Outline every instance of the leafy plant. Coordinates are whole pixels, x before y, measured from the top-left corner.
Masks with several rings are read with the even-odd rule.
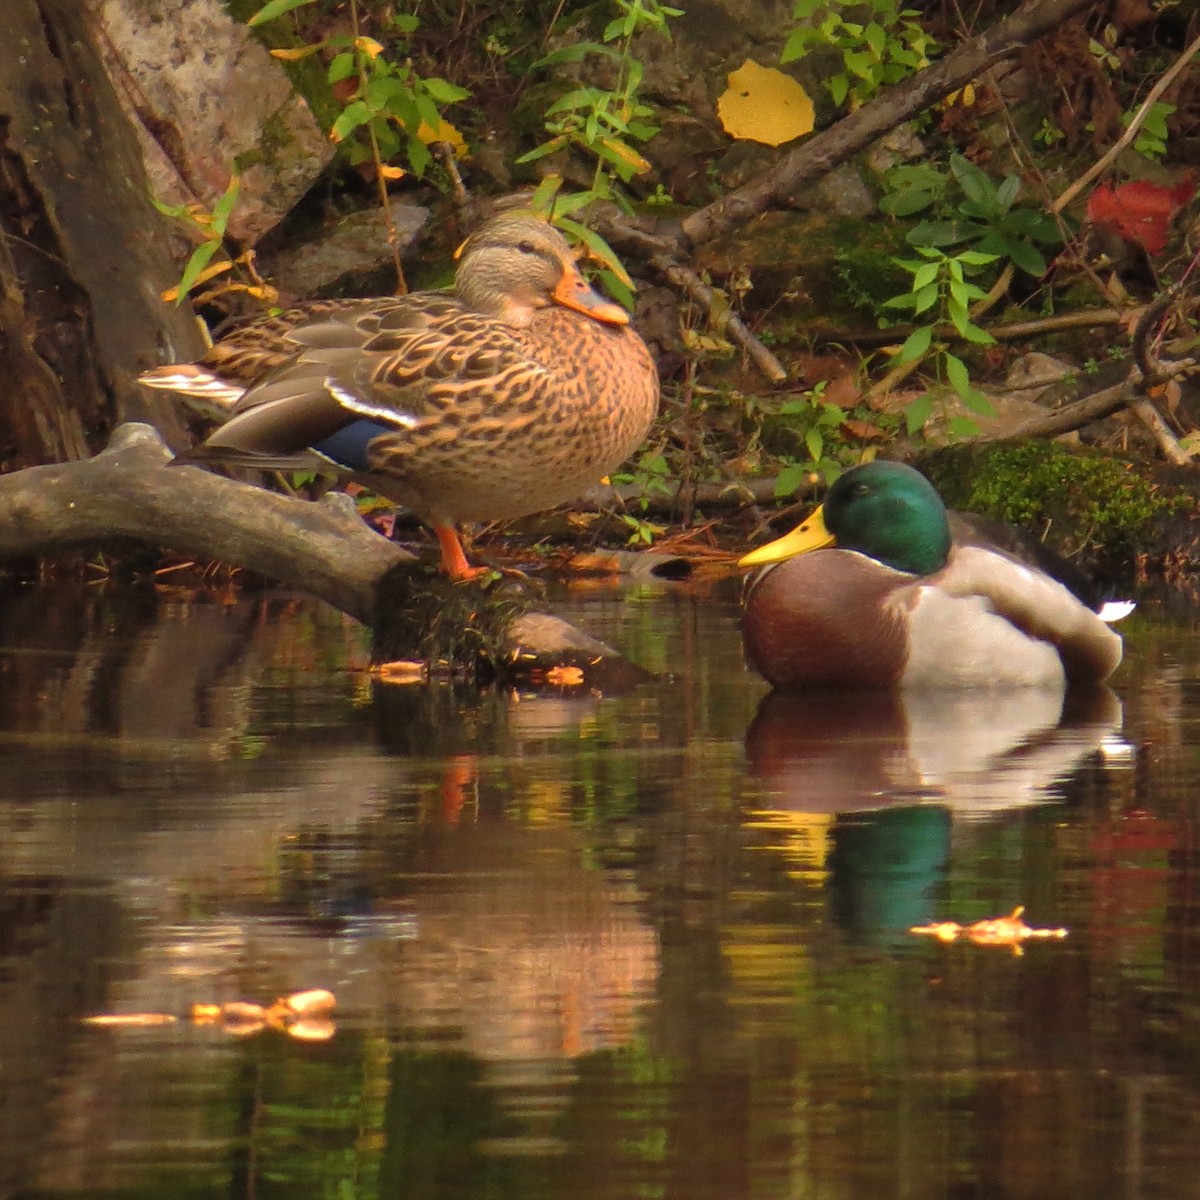
[[[898,264],[913,274],[911,290],[886,302],[884,307],[911,311],[914,317],[928,312],[935,315],[931,321],[914,329],[904,343],[896,360],[897,366],[923,359],[932,353],[939,375],[953,390],[969,410],[986,415],[992,412],[990,402],[971,382],[968,367],[962,359],[950,351],[947,343],[933,340],[937,326],[948,321],[963,340],[980,345],[994,344],[994,338],[970,319],[970,302],[985,297],[986,292],[967,277],[994,262],[997,256],[969,249],[952,256],[935,247],[918,247],[923,259],[902,261]],[[927,392],[910,403],[905,413],[906,425],[910,435],[922,427],[932,413],[933,397]],[[950,422],[950,432],[968,436],[978,431],[972,421],[954,417]]]
[[[1149,109],[1144,117],[1139,131],[1134,141],[1135,150],[1151,160],[1160,160],[1166,152],[1169,136],[1167,120],[1176,110],[1176,105],[1156,101]],[[1133,119],[1133,111],[1122,114],[1122,124],[1128,128]]]
[[[792,494],[814,473],[820,473],[829,484],[840,475],[843,466],[829,455],[832,436],[844,422],[845,414],[841,408],[822,399],[825,384],[818,384],[806,395],[783,403],[778,410],[780,416],[790,418],[789,424],[802,439],[810,457],[807,462],[787,457],[776,479],[775,494],[780,497]]]
[[[220,293],[240,291],[270,304],[277,299],[277,292],[259,276],[254,264],[254,254],[252,250],[233,258],[224,252],[225,237],[229,220],[235,208],[240,188],[240,179],[234,174],[225,192],[210,212],[195,203],[172,206],[151,198],[156,208],[165,215],[183,221],[201,240],[185,265],[178,284],[164,293],[162,299],[180,304],[195,288],[239,268],[247,281],[226,280],[197,297],[198,302],[209,300]]]
[[[843,67],[825,81],[834,102],[840,105],[849,98],[853,107],[862,104],[881,89],[928,65],[929,56],[937,52],[937,42],[918,24],[919,11],[901,7],[898,0],[798,0],[792,17],[800,23],[790,34],[779,60],[785,65],[817,49],[838,51]],[[855,13],[855,19],[847,19],[847,13]]]
[[[1006,261],[1038,278],[1048,269],[1041,247],[1057,246],[1061,240],[1058,225],[1050,213],[1016,205],[1022,188],[1019,177],[1011,175],[997,181],[960,154],[952,154],[949,161],[950,171],[948,177],[931,165],[897,168],[884,179],[889,191],[879,206],[887,213],[901,218],[932,210],[930,215],[910,229],[905,239],[914,246],[942,248],[964,244],[1001,262]]]
[[[333,36],[300,47],[272,50],[274,56],[294,61],[328,50],[336,50],[327,69],[327,81],[343,99],[343,106],[330,131],[331,140],[343,144],[357,131],[365,136],[347,145],[351,163],[373,160],[387,178],[403,173],[401,169],[384,167],[404,149],[411,170],[420,177],[431,162],[429,143],[439,140],[461,143],[461,136],[443,118],[440,106],[466,99],[470,92],[441,78],[420,76],[408,62],[396,62],[387,57],[380,42],[357,33]],[[248,19],[250,27],[262,24],[316,0],[272,0]],[[417,16],[393,12],[390,22],[398,38],[408,38],[419,26]],[[351,6],[357,30],[357,9]],[[354,81],[347,91],[346,82]]]
[[[1061,241],[1057,223],[1049,213],[1016,206],[1022,184],[1014,174],[997,181],[961,155],[951,155],[949,175],[930,165],[897,168],[888,178],[891,189],[880,203],[885,212],[901,218],[929,212],[909,230],[905,238],[921,258],[897,261],[912,276],[909,290],[884,302],[884,309],[905,311],[915,318],[928,314],[928,321],[911,331],[896,360],[897,367],[932,356],[938,373],[971,412],[990,414],[989,401],[972,383],[966,363],[949,349],[948,343],[935,337],[938,326],[949,323],[961,339],[977,345],[989,345],[995,340],[971,318],[971,305],[988,294],[974,279],[989,270],[992,276],[1009,264],[1039,278],[1048,268],[1042,249]],[[933,398],[928,392],[911,403],[905,414],[909,434],[921,428],[932,413]],[[968,435],[977,431],[971,420],[957,417],[950,421],[951,431]]]
[[[655,0],[614,0],[620,13],[606,25],[600,42],[584,42],[558,49],[538,60],[534,67],[551,67],[597,57],[607,59],[616,75],[610,88],[587,83],[570,89],[551,104],[544,115],[548,139],[516,161],[529,163],[574,146],[595,160],[590,186],[576,192],[563,192],[563,177],[555,172],[546,176],[535,192],[533,206],[554,215],[556,222],[584,243],[595,257],[605,265],[604,278],[615,295],[632,307],[632,282],[605,239],[571,218],[596,201],[611,201],[630,213],[633,207],[621,186],[651,168],[634,143],[647,141],[659,130],[651,121],[652,109],[640,99],[639,90],[645,69],[631,51],[634,36],[649,29],[669,38],[668,19],[682,13]]]

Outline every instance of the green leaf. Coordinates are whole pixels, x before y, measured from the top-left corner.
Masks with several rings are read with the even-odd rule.
[[[551,172],[540,181],[530,200],[530,207],[536,212],[548,215],[553,211],[555,198],[563,182],[563,176]]]
[[[248,19],[247,25],[252,27],[275,19],[299,7],[316,2],[314,0],[271,0]]]
[[[153,206],[163,215],[173,218],[185,218],[188,212],[188,206],[186,203],[178,205],[168,205],[156,197],[151,195],[150,199]]]
[[[200,244],[190,257],[182,273],[178,287],[178,292],[175,302],[177,306],[181,304],[213,257],[216,252],[221,246],[221,239],[215,238]]]
[[[780,61],[783,66],[801,57],[806,53],[811,37],[811,31],[806,29],[794,29],[786,41],[780,56]]]
[[[413,172],[418,178],[422,177],[432,160],[432,154],[426,144],[416,137],[410,137],[407,149],[408,159]]]
[[[774,491],[777,498],[783,498],[791,495],[801,488],[807,481],[809,471],[805,465],[797,463],[790,463],[780,471],[776,479]]]
[[[894,361],[895,365],[901,365],[921,359],[928,351],[932,342],[933,326],[923,326],[913,330],[904,343]]]
[[[937,281],[940,269],[940,262],[923,262],[918,266],[913,275],[911,287],[914,292],[920,290]]]
[[[950,352],[946,352],[943,356],[943,362],[947,380],[959,397],[965,400],[969,392],[973,390],[968,369],[964,361]]]
[[[966,407],[972,411],[985,416],[995,416],[995,409],[990,399],[982,392],[972,387],[961,398]]]
[[[885,196],[880,201],[880,209],[890,215],[901,217],[909,216],[930,206],[934,201],[935,197],[932,193],[914,188]]]
[[[1014,175],[1010,175],[1003,180],[996,192],[996,206],[1003,212],[1007,212],[1012,206],[1020,190],[1020,178]]]
[[[978,435],[979,427],[977,422],[968,417],[956,414],[950,417],[947,423],[947,430],[953,437],[968,438]]]
[[[337,142],[343,141],[354,131],[372,119],[372,113],[366,104],[361,101],[355,101],[346,107],[335,120],[331,129],[331,137]]]
[[[830,78],[827,84],[831,97],[836,105],[840,105],[844,102],[849,91],[850,85],[849,78],[844,74],[840,73]]]
[[[919,314],[928,310],[937,303],[939,296],[939,289],[936,283],[915,291],[913,294],[914,300],[913,308],[914,314]]]
[[[567,92],[545,110],[544,115],[548,117],[566,111],[579,111],[595,109],[609,94],[593,87],[583,87]]]
[[[1061,231],[1054,217],[1046,213],[1027,208],[1013,210],[1005,219],[1004,227],[1007,232],[1013,233],[1044,244],[1057,245],[1062,241]]]
[[[351,76],[356,71],[355,54],[348,52],[343,52],[336,55],[330,63],[327,72],[327,79],[330,84],[336,83]]]
[[[1034,277],[1039,278],[1045,274],[1048,268],[1045,258],[1036,248],[1027,242],[1017,241],[1009,241],[1007,248],[1009,257],[1016,266]]]
[[[415,92],[413,97],[419,117],[417,128],[422,124],[428,126],[429,130],[436,132],[440,127],[442,118],[439,108],[431,96],[422,89]],[[409,121],[404,121],[406,129],[409,133],[416,135],[417,131]]]
[[[996,343],[996,339],[986,330],[972,322],[967,322],[960,331],[964,339],[972,344],[983,345],[991,345]]]
[[[848,51],[843,54],[843,59],[846,69],[861,79],[870,80],[876,62],[870,54],[863,52],[852,52]]]
[[[561,228],[585,244],[596,259],[605,264],[625,285],[626,292],[632,300],[633,282],[611,247],[602,236],[584,225],[569,219],[560,219],[559,224]]]
[[[423,80],[423,85],[434,100],[441,104],[450,104],[469,98],[471,94],[468,90],[437,77],[430,77]]]
[[[568,137],[564,134],[560,134],[530,151],[517,158],[514,162],[521,164],[534,161],[556,152],[564,147],[568,142]]]
[[[909,232],[905,239],[914,246],[938,247],[950,245],[963,240],[958,223],[949,221],[922,221]]]
[[[968,266],[982,266],[996,261],[998,255],[974,250],[965,250],[954,256],[959,262]]]
[[[989,177],[980,168],[960,154],[951,154],[950,159],[951,171],[967,198],[977,204],[985,207],[990,211],[994,211],[996,204],[996,188]]]
[[[932,414],[933,404],[933,398],[931,394],[926,392],[912,400],[905,409],[905,417],[906,431],[909,436],[916,434],[924,425]]]
[[[824,438],[820,431],[814,428],[808,430],[805,434],[805,445],[812,460],[817,462],[821,458],[824,446]]]
[[[230,216],[236,204],[240,188],[240,177],[234,174],[226,190],[214,206],[212,226],[218,234],[224,234]]]

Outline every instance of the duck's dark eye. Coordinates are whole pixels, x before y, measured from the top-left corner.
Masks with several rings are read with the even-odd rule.
[[[522,241],[517,244],[517,249],[521,252],[527,254],[536,254],[536,248],[531,241]]]
[[[856,483],[852,490],[852,495],[859,497],[863,497],[871,494],[871,488],[869,484],[863,483]]]

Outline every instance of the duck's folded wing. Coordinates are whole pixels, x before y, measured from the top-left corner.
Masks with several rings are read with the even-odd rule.
[[[1097,682],[1108,677],[1121,661],[1123,644],[1119,635],[1059,581],[998,551],[976,546],[955,547],[946,567],[933,578],[939,589],[956,596],[982,595],[994,610],[1027,636],[1050,643],[1057,648],[1070,682]]]

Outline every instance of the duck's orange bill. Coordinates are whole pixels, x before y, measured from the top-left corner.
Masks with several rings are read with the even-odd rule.
[[[834,545],[837,541],[826,526],[823,514],[823,507],[819,506],[805,521],[787,534],[748,553],[739,560],[738,567],[751,567],[776,563],[797,555]]]
[[[601,322],[625,326],[630,320],[629,313],[620,305],[610,300],[594,289],[574,266],[566,266],[562,276],[552,293],[553,299],[560,305],[580,312]]]

